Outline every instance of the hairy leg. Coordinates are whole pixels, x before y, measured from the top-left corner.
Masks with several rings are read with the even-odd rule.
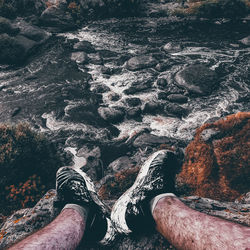
[[[62,212],[58,215],[56,219],[42,229],[24,239],[10,248],[12,250],[19,250],[23,249],[28,250],[34,249],[38,250],[49,249],[75,249],[80,242],[83,236],[85,229],[87,217],[87,209],[77,205],[73,204],[73,205],[65,207]]]
[[[214,250],[229,249],[245,250],[250,248],[250,228],[231,222],[196,211],[188,207],[172,194],[165,194],[154,198],[151,203],[152,207],[152,214],[156,224],[157,230],[174,246],[178,249],[195,249],[199,250],[206,249]]]

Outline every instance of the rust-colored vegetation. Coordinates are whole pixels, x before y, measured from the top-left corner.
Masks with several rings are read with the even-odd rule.
[[[224,119],[218,121],[214,123],[205,124],[196,131],[196,135],[193,141],[188,146],[186,150],[186,158],[178,178],[181,182],[188,185],[192,189],[192,194],[210,198],[228,201],[232,201],[239,197],[244,193],[250,191],[250,112],[242,112],[228,116]],[[202,132],[208,129],[212,129],[216,132],[216,136],[210,140],[205,141],[202,136]]]
[[[0,205],[0,212],[4,214],[10,214],[13,210],[34,205],[44,194],[45,190],[54,187],[55,174],[57,170],[62,164],[59,156],[54,145],[47,140],[44,136],[35,132],[26,124],[21,124],[14,126],[2,124],[0,127]]]
[[[116,199],[120,197],[129,187],[131,187],[135,180],[139,171],[139,167],[133,167],[126,170],[123,170],[115,174],[113,179],[110,180],[101,187],[98,193],[102,199]]]

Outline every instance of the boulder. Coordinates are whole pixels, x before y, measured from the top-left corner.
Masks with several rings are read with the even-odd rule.
[[[163,109],[163,108],[162,104],[154,101],[150,101],[148,102],[147,102],[143,105],[142,110],[144,114],[156,114],[162,111]]]
[[[27,38],[23,36],[19,35],[15,37],[11,37],[6,34],[2,34],[1,36],[0,34],[0,63],[15,64],[19,64],[23,62],[34,48],[37,44],[36,42]]]
[[[185,89],[191,94],[197,95],[201,96],[208,95],[211,93],[218,83],[218,77],[215,71],[214,71],[210,69],[206,66],[202,65],[198,64],[200,65],[192,65],[185,68],[176,74],[175,79],[177,85]]]
[[[163,50],[166,52],[171,52],[169,53],[173,52],[171,53],[175,52],[178,52],[182,50],[182,46],[180,44],[172,42],[170,42],[168,43],[163,46]]]
[[[95,51],[96,51],[94,47],[90,42],[86,41],[81,41],[77,42],[75,45],[74,43],[73,49],[76,51],[83,51],[87,53],[95,53]]]
[[[133,71],[135,71],[148,68],[153,67],[157,64],[157,61],[150,55],[143,55],[139,56],[133,57],[127,61],[126,66],[127,69]]]
[[[182,103],[186,103],[188,100],[189,99],[185,96],[180,94],[172,94],[168,95],[167,99],[171,102]]]
[[[141,102],[140,98],[133,97],[131,98],[127,98],[126,97],[125,102],[128,106],[133,107],[137,106],[141,104]]]
[[[13,26],[17,29],[19,30],[19,35],[21,35],[40,44],[45,42],[46,41],[51,37],[51,33],[47,32],[36,26],[34,26],[28,23],[23,20],[19,20],[15,22]]]
[[[168,82],[167,83],[167,79],[163,78],[159,78],[157,81],[157,86],[162,87],[163,87],[167,86]]]
[[[140,81],[132,83],[130,87],[124,90],[123,92],[127,95],[143,92],[143,91],[147,90],[152,87],[153,83],[153,80],[149,79],[149,80]]]
[[[168,115],[170,114],[176,116],[180,118],[186,116],[188,114],[188,110],[177,104],[169,103],[168,103],[164,106],[164,110]]]
[[[249,154],[250,150],[249,143],[250,119],[250,112],[241,112],[229,116],[223,119],[210,123],[205,124],[197,130],[194,140],[190,143],[186,149],[186,157],[180,173],[177,178],[177,182],[189,190],[189,194],[202,196],[223,201],[232,201],[249,191],[250,176],[249,159]]]
[[[140,107],[135,107],[127,109],[127,116],[125,116],[129,119],[134,119],[140,121],[141,121],[141,117],[142,111]]]
[[[13,26],[12,22],[8,19],[0,16],[0,34],[5,33],[7,33],[9,35],[14,35],[18,33],[19,29],[14,26]]]
[[[86,53],[84,52],[73,52],[71,55],[71,60],[74,61],[79,64],[84,64],[88,63],[89,59]]]
[[[114,106],[112,107],[99,107],[98,110],[99,115],[105,120],[112,123],[118,123],[122,121],[124,119],[125,113],[124,109],[121,107]]]
[[[62,4],[60,5],[53,5],[45,10],[41,15],[40,17],[40,21],[43,26],[50,27],[55,31],[58,32],[68,31],[73,29],[76,28],[75,22],[74,21],[70,13],[68,12],[67,11],[67,7]]]

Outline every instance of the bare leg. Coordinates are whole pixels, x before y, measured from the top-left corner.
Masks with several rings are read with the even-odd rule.
[[[80,242],[83,236],[86,224],[87,216],[87,210],[84,208],[77,205],[73,205],[74,208],[66,208],[58,215],[56,219],[42,229],[33,234],[16,244],[9,249],[13,250],[30,249],[34,250],[55,249],[75,249]]]
[[[176,197],[170,194],[166,196],[157,197],[152,200],[152,214],[157,226],[157,230],[174,246],[178,249],[195,249],[199,250],[206,249],[212,250],[219,249],[217,250],[225,249],[229,250],[233,249],[242,250],[250,249],[250,228],[215,217],[204,214],[194,210],[188,207],[184,204]]]

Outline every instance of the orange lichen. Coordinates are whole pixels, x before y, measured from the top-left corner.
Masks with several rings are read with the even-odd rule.
[[[193,141],[188,146],[186,150],[186,158],[182,168],[182,170],[178,177],[181,182],[187,184],[192,190],[191,194],[222,200],[232,201],[239,197],[244,193],[249,191],[250,175],[250,112],[241,112],[230,116],[229,116],[214,123],[205,124],[196,131],[196,135]],[[218,132],[218,136],[211,141],[203,141],[201,133],[207,129],[212,129]]]
[[[6,231],[1,231],[0,234],[0,240],[3,239],[4,236],[6,235]]]
[[[126,170],[123,170],[115,174],[113,179],[103,185],[100,189],[98,193],[102,199],[108,199],[117,198],[129,188],[134,182],[139,171],[139,167],[133,167]]]

